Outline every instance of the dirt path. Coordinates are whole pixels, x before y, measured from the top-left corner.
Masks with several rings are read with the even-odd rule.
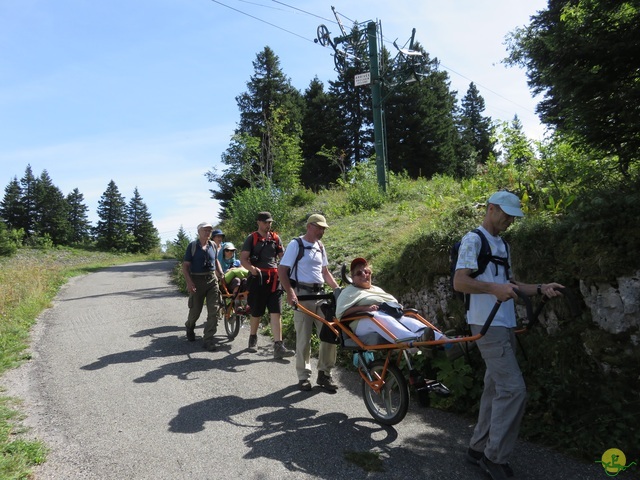
[[[472,426],[462,418],[412,404],[406,419],[394,428],[381,426],[372,421],[362,401],[359,380],[353,372],[336,372],[341,389],[334,395],[315,387],[312,392],[298,392],[293,361],[273,361],[271,344],[266,337],[259,337],[259,353],[246,352],[248,333],[245,327],[235,341],[227,343],[223,326],[218,329],[222,347],[213,354],[202,349],[199,342],[186,342],[183,325],[187,314],[186,299],[168,282],[172,261],[124,265],[73,279],[61,291],[52,308],[42,314],[33,332],[32,360],[1,379],[11,395],[23,399],[27,426],[52,448],[47,463],[36,469],[36,480],[55,479],[305,479],[312,478],[431,479],[485,479],[480,470],[462,460]],[[574,461],[531,444],[519,443],[512,464],[520,479],[604,479],[602,467]],[[367,472],[345,458],[346,452],[379,452],[384,472]]]

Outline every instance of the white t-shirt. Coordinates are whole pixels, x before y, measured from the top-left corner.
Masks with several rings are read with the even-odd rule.
[[[322,274],[322,268],[328,266],[328,261],[325,249],[320,247],[319,242],[312,243],[306,241],[301,237],[304,247],[304,252],[302,257],[298,262],[294,271],[290,272],[290,277],[299,282],[310,284],[324,284],[324,278]],[[294,239],[289,243],[279,264],[290,268],[292,268],[298,255],[299,247],[298,241]]]
[[[481,248],[481,239],[475,232],[469,232],[462,238],[455,270],[468,268],[475,272],[478,268],[478,258]],[[467,323],[475,325],[484,325],[497,300],[495,296],[488,294],[471,294],[469,308],[467,315]],[[515,307],[513,300],[502,303],[493,321],[491,326],[500,326],[512,328],[516,326]],[[496,273],[496,264],[489,262],[484,272],[475,278],[480,281],[496,283],[508,283],[506,268],[498,264]],[[491,249],[492,255],[500,257],[507,257],[507,252],[503,240],[498,236],[494,236],[482,227],[478,227],[484,234]],[[512,261],[509,257],[509,266]]]

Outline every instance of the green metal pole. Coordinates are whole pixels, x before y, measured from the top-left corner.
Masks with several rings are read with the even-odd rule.
[[[386,163],[384,143],[383,122],[382,93],[382,84],[379,73],[377,34],[377,26],[375,22],[369,22],[367,26],[367,31],[369,43],[369,51],[371,83],[373,111],[374,137],[376,157],[376,168],[378,184],[382,191],[386,192]]]

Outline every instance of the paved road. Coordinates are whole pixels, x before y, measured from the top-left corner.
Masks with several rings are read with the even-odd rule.
[[[315,387],[312,392],[298,392],[293,361],[273,361],[271,344],[266,337],[259,337],[259,352],[246,352],[248,333],[245,327],[235,341],[226,343],[214,354],[203,350],[199,342],[187,343],[182,326],[187,314],[186,299],[169,283],[171,261],[123,265],[70,280],[57,297],[52,308],[42,314],[33,333],[33,360],[2,378],[10,394],[25,399],[26,424],[52,448],[47,464],[37,468],[35,479],[250,479],[486,479],[479,470],[462,459],[472,428],[470,421],[412,403],[407,417],[394,428],[381,426],[372,421],[362,401],[357,374],[343,370],[336,373],[341,389],[334,395]],[[605,472],[598,465],[580,463],[534,445],[519,443],[512,464],[520,479],[605,479]],[[346,458],[349,452],[379,452],[384,472],[367,472]]]

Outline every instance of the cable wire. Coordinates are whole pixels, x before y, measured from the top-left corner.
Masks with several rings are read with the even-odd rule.
[[[300,38],[308,42],[315,43],[310,39],[296,33],[274,24],[260,18],[247,13],[225,4],[217,0],[211,0],[212,2],[235,11],[242,14],[273,27]]]

